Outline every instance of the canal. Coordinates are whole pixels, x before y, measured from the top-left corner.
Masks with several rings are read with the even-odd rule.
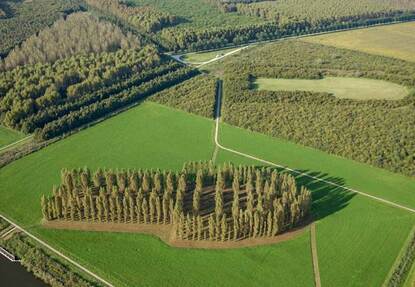
[[[23,267],[20,263],[16,262],[12,262],[5,258],[4,256],[0,255],[0,286],[15,287],[44,287],[49,286],[44,283],[36,278]]]

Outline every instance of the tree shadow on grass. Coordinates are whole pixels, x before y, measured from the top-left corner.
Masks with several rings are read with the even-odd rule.
[[[308,170],[298,170],[303,174],[295,176],[298,185],[307,187],[312,193],[312,214],[314,219],[318,220],[337,212],[347,206],[351,200],[356,194],[341,187],[345,185],[345,180],[339,177],[333,177],[326,173],[310,171]],[[317,179],[309,177],[310,176],[316,177]],[[326,180],[325,181],[319,180],[320,179]]]

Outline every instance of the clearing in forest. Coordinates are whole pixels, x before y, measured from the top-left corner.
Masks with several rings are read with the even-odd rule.
[[[7,128],[2,126],[0,126],[0,148],[1,148],[19,140],[24,137],[24,134],[18,132]]]
[[[415,61],[415,35],[414,31],[415,27],[415,22],[409,22],[411,23],[406,23],[376,27],[364,29],[348,31],[331,34],[304,38],[303,40],[309,42],[316,43],[366,52],[378,55],[392,57],[409,61]]]
[[[338,98],[345,98],[359,100],[384,99],[393,100],[398,100],[404,98],[408,93],[408,89],[401,85],[385,81],[360,78],[336,77],[326,77],[326,78],[314,80],[304,79],[280,79],[260,78],[256,79],[253,86],[259,90],[282,91],[301,91],[324,92],[332,94]]]

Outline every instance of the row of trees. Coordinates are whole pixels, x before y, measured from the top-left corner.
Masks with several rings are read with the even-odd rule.
[[[302,35],[312,33],[357,27],[396,21],[403,21],[415,19],[415,12],[410,11],[406,12],[398,11],[391,11],[393,12],[383,14],[378,17],[363,17],[355,19],[350,19],[346,21],[334,19],[329,19],[315,23],[305,19],[292,19],[281,21],[269,21],[259,24],[252,24],[237,26],[227,26],[211,28],[181,28],[183,29],[169,28],[163,29],[160,33],[161,39],[161,43],[166,49],[178,51],[185,50],[193,51],[197,50],[218,48],[230,45],[236,45],[253,41],[260,41],[280,38],[287,36]]]
[[[62,184],[53,190],[53,196],[47,197],[43,196],[41,202],[43,216],[47,220],[56,220],[148,224],[172,224],[174,235],[179,239],[196,240],[239,240],[244,238],[264,236],[274,236],[296,226],[308,216],[311,204],[311,193],[306,189],[297,187],[295,179],[287,174],[280,174],[271,169],[242,166],[237,167],[229,163],[217,168],[210,163],[186,163],[181,173],[155,171],[151,170],[125,171],[98,170],[92,175],[88,169],[62,171]]]
[[[166,57],[161,57],[153,46],[146,46],[139,50],[119,50],[115,52],[73,56],[63,60],[59,60],[52,64],[46,64],[28,65],[1,73],[0,84],[0,110],[3,114],[2,122],[9,127],[31,133],[36,131],[39,136],[46,139],[60,134],[98,118],[145,97],[193,76],[196,72],[170,60]]]
[[[403,286],[407,277],[410,273],[411,268],[415,260],[415,234],[413,232],[412,237],[401,256],[399,262],[396,266],[387,283],[385,286],[390,287],[398,287]]]
[[[140,48],[142,45],[137,38],[131,34],[125,34],[116,26],[108,22],[100,21],[94,17],[86,13],[75,13],[70,15],[65,19],[61,19],[54,23],[52,27],[46,28],[39,33],[31,36],[20,46],[15,47],[9,54],[0,64],[0,70],[10,69],[20,65],[53,62],[59,59],[63,59],[76,54],[82,54],[108,52],[113,52],[119,49],[133,49]]]
[[[30,272],[49,286],[58,287],[96,287],[101,285],[88,280],[77,273],[76,271],[53,258],[46,252],[25,236],[20,234],[16,234],[7,240],[0,240],[0,245],[10,251],[21,259],[21,264]]]
[[[0,33],[1,37],[0,46],[0,56],[5,56],[9,51],[34,34],[51,25],[60,18],[73,12],[81,10],[82,6],[81,0],[53,0],[31,1],[11,1],[7,0],[2,2],[9,6],[9,10],[13,12],[7,17],[3,19],[0,16]]]
[[[85,106],[62,117],[46,124],[41,130],[37,130],[36,135],[37,137],[45,140],[55,137],[96,120],[104,117],[109,114],[129,105],[133,104],[155,93],[184,81],[192,77],[198,73],[195,69],[182,67],[177,70],[153,79],[138,86],[134,86],[117,94],[113,94],[109,97],[101,101]]]
[[[149,100],[165,105],[209,118],[212,118],[214,114],[215,103],[215,99],[217,84],[216,86],[217,81],[215,77],[203,74],[204,75],[199,75],[180,84],[160,92],[150,97]]]
[[[131,24],[139,29],[143,30],[147,32],[155,32],[162,29],[162,28],[174,25],[178,23],[178,18],[175,16],[163,11],[158,10],[151,6],[141,6],[139,7],[127,5],[127,4],[121,1],[117,0],[86,0],[86,3],[101,10],[106,11],[115,15],[125,20]]]
[[[404,99],[395,101],[385,100],[360,100],[340,99],[325,93],[256,91],[252,86],[252,81],[255,77],[278,78],[320,78],[326,76],[355,77],[363,77],[386,80],[411,87],[415,87],[415,65],[408,62],[351,51],[297,41],[292,41],[262,47],[242,54],[234,60],[230,60],[225,64],[224,97],[223,111],[224,119],[228,123],[274,136],[280,137],[345,157],[413,176],[415,175],[415,135],[413,127],[415,123],[415,97],[410,94]]]

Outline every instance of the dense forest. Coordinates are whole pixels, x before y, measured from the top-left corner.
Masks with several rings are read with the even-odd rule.
[[[9,14],[4,17],[0,17],[0,33],[1,37],[0,46],[0,57],[5,55],[12,49],[26,39],[43,29],[51,25],[60,18],[73,12],[81,10],[82,8],[81,0],[34,0],[30,1],[16,0],[17,1],[2,0],[0,4],[3,11],[6,12],[5,6]]]
[[[130,34],[125,35],[118,27],[110,23],[98,20],[94,17],[86,13],[75,13],[70,15],[65,19],[61,19],[54,23],[52,27],[44,29],[37,35],[33,35],[19,46],[13,49],[0,65],[0,70],[13,68],[20,65],[51,62],[78,54],[82,54],[108,52],[112,52],[121,49],[133,49],[138,48],[142,45],[137,38]]]
[[[4,125],[28,133],[36,132],[41,139],[48,139],[59,135],[81,126],[123,107],[130,105],[152,94],[170,86],[178,83],[194,75],[196,71],[192,70],[159,55],[156,49],[151,46],[147,46],[140,50],[119,50],[115,52],[74,56],[48,64],[26,65],[0,74],[0,110],[3,116],[2,121]]]
[[[251,51],[246,51],[225,63],[223,116],[225,121],[231,124],[286,139],[342,156],[408,175],[415,176],[415,133],[413,128],[415,124],[415,97],[413,93],[401,100],[394,101],[386,100],[361,100],[339,99],[326,93],[298,92],[283,92],[258,91],[253,88],[252,81],[257,77],[282,78],[298,78],[317,79],[327,76],[362,77],[392,81],[413,88],[415,84],[415,64],[393,59],[297,41],[287,41],[287,42],[264,46]]]
[[[147,32],[155,32],[165,27],[175,25],[178,21],[177,17],[166,12],[161,11],[151,6],[131,6],[121,1],[117,0],[85,0],[87,4],[97,8],[115,15],[125,20],[136,27],[143,30]]]
[[[380,18],[391,15],[396,12],[411,11],[415,10],[415,4],[413,1],[399,0],[359,0],[353,1],[331,0],[284,0],[282,1],[261,1],[257,3],[246,4],[244,2],[236,4],[234,10],[240,13],[276,21],[282,23],[292,21],[305,20],[313,24],[317,24],[320,22],[341,21],[353,21],[374,18]]]
[[[176,172],[153,170],[126,170],[115,171],[98,169],[92,174],[89,169],[62,170],[60,186],[54,187],[52,196],[42,196],[41,203],[43,217],[47,220],[79,221],[101,223],[156,224],[168,224],[172,225],[174,235],[181,240],[214,240],[218,241],[233,240],[255,237],[275,236],[300,224],[308,217],[311,205],[311,194],[306,188],[297,186],[295,179],[291,175],[281,174],[270,168],[262,168],[247,166],[235,166],[229,162],[217,168],[210,162],[191,162],[185,164],[181,172]]]
[[[215,97],[217,85],[217,80],[212,76],[207,75],[199,75],[180,84],[160,92],[149,98],[148,100],[179,109],[202,116],[209,118],[213,118],[215,105]]]

